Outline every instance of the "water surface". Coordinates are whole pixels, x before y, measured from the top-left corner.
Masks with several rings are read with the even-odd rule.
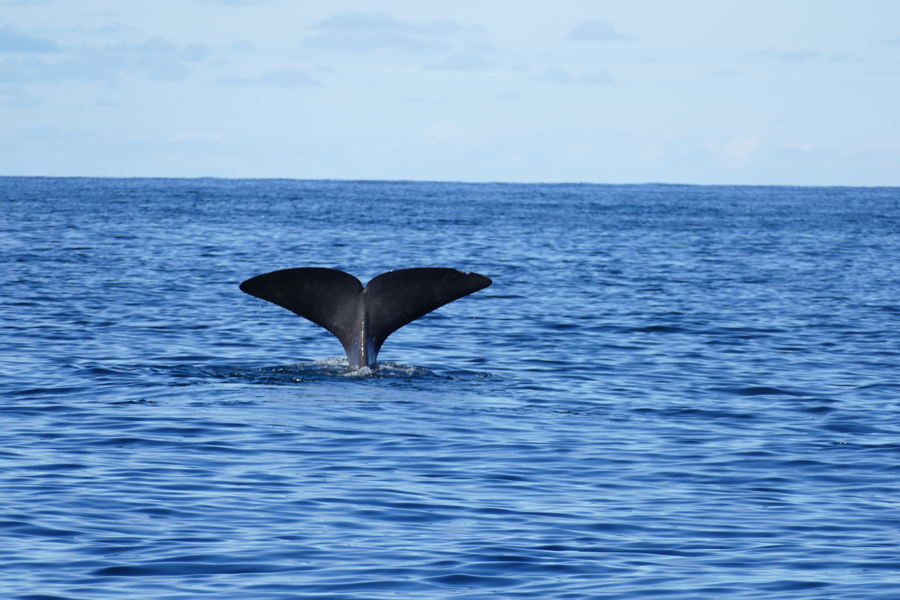
[[[0,579],[6,598],[260,598],[900,598],[900,375],[900,193],[899,189],[475,184],[329,181],[0,178]],[[375,371],[349,372],[337,338],[284,310],[239,292],[240,281],[264,272],[297,266],[332,266],[367,280],[393,267],[444,266],[486,274],[495,284],[403,328],[386,341]]]

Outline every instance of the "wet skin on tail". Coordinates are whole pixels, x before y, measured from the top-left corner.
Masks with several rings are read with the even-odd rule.
[[[254,277],[240,284],[242,291],[285,308],[327,329],[341,341],[351,367],[358,368],[375,365],[379,350],[389,335],[401,327],[448,303],[487,287],[493,282],[481,274],[463,272],[448,268],[417,268],[389,271],[374,278],[364,287],[356,277],[339,270],[323,268],[295,268],[276,271]]]

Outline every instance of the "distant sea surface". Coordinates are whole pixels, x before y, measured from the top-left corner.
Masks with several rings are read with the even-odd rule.
[[[417,598],[640,599],[900,599],[900,189],[482,184],[273,180],[6,178],[0,178],[0,593],[4,599],[388,599]],[[389,269],[438,265],[483,273],[494,285],[415,321],[387,339],[375,370],[350,371],[337,338],[302,318],[239,291],[238,283],[260,273],[300,266],[333,267],[367,280]]]

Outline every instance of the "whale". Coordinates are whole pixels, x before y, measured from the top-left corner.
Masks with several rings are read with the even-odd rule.
[[[375,367],[378,354],[386,339],[395,331],[444,305],[492,285],[492,279],[477,273],[467,273],[451,268],[411,268],[388,271],[372,278],[365,287],[355,276],[340,270],[316,267],[304,267],[279,270],[255,276],[241,283],[239,287],[245,293],[280,306],[324,328],[337,337],[345,350],[350,368]]]

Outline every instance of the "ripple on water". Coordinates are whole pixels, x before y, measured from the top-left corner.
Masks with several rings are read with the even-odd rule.
[[[396,182],[32,179],[0,178],[7,211],[0,225],[4,286],[0,354],[0,582],[10,598],[422,598],[894,598],[899,585],[896,534],[900,521],[895,490],[900,488],[896,308],[900,263],[883,259],[899,252],[897,190],[670,186],[551,186]],[[375,369],[350,370],[339,349],[332,335],[283,310],[245,296],[236,283],[261,272],[301,265],[334,266],[366,278],[397,266],[454,266],[491,275],[494,285],[394,333]]]

